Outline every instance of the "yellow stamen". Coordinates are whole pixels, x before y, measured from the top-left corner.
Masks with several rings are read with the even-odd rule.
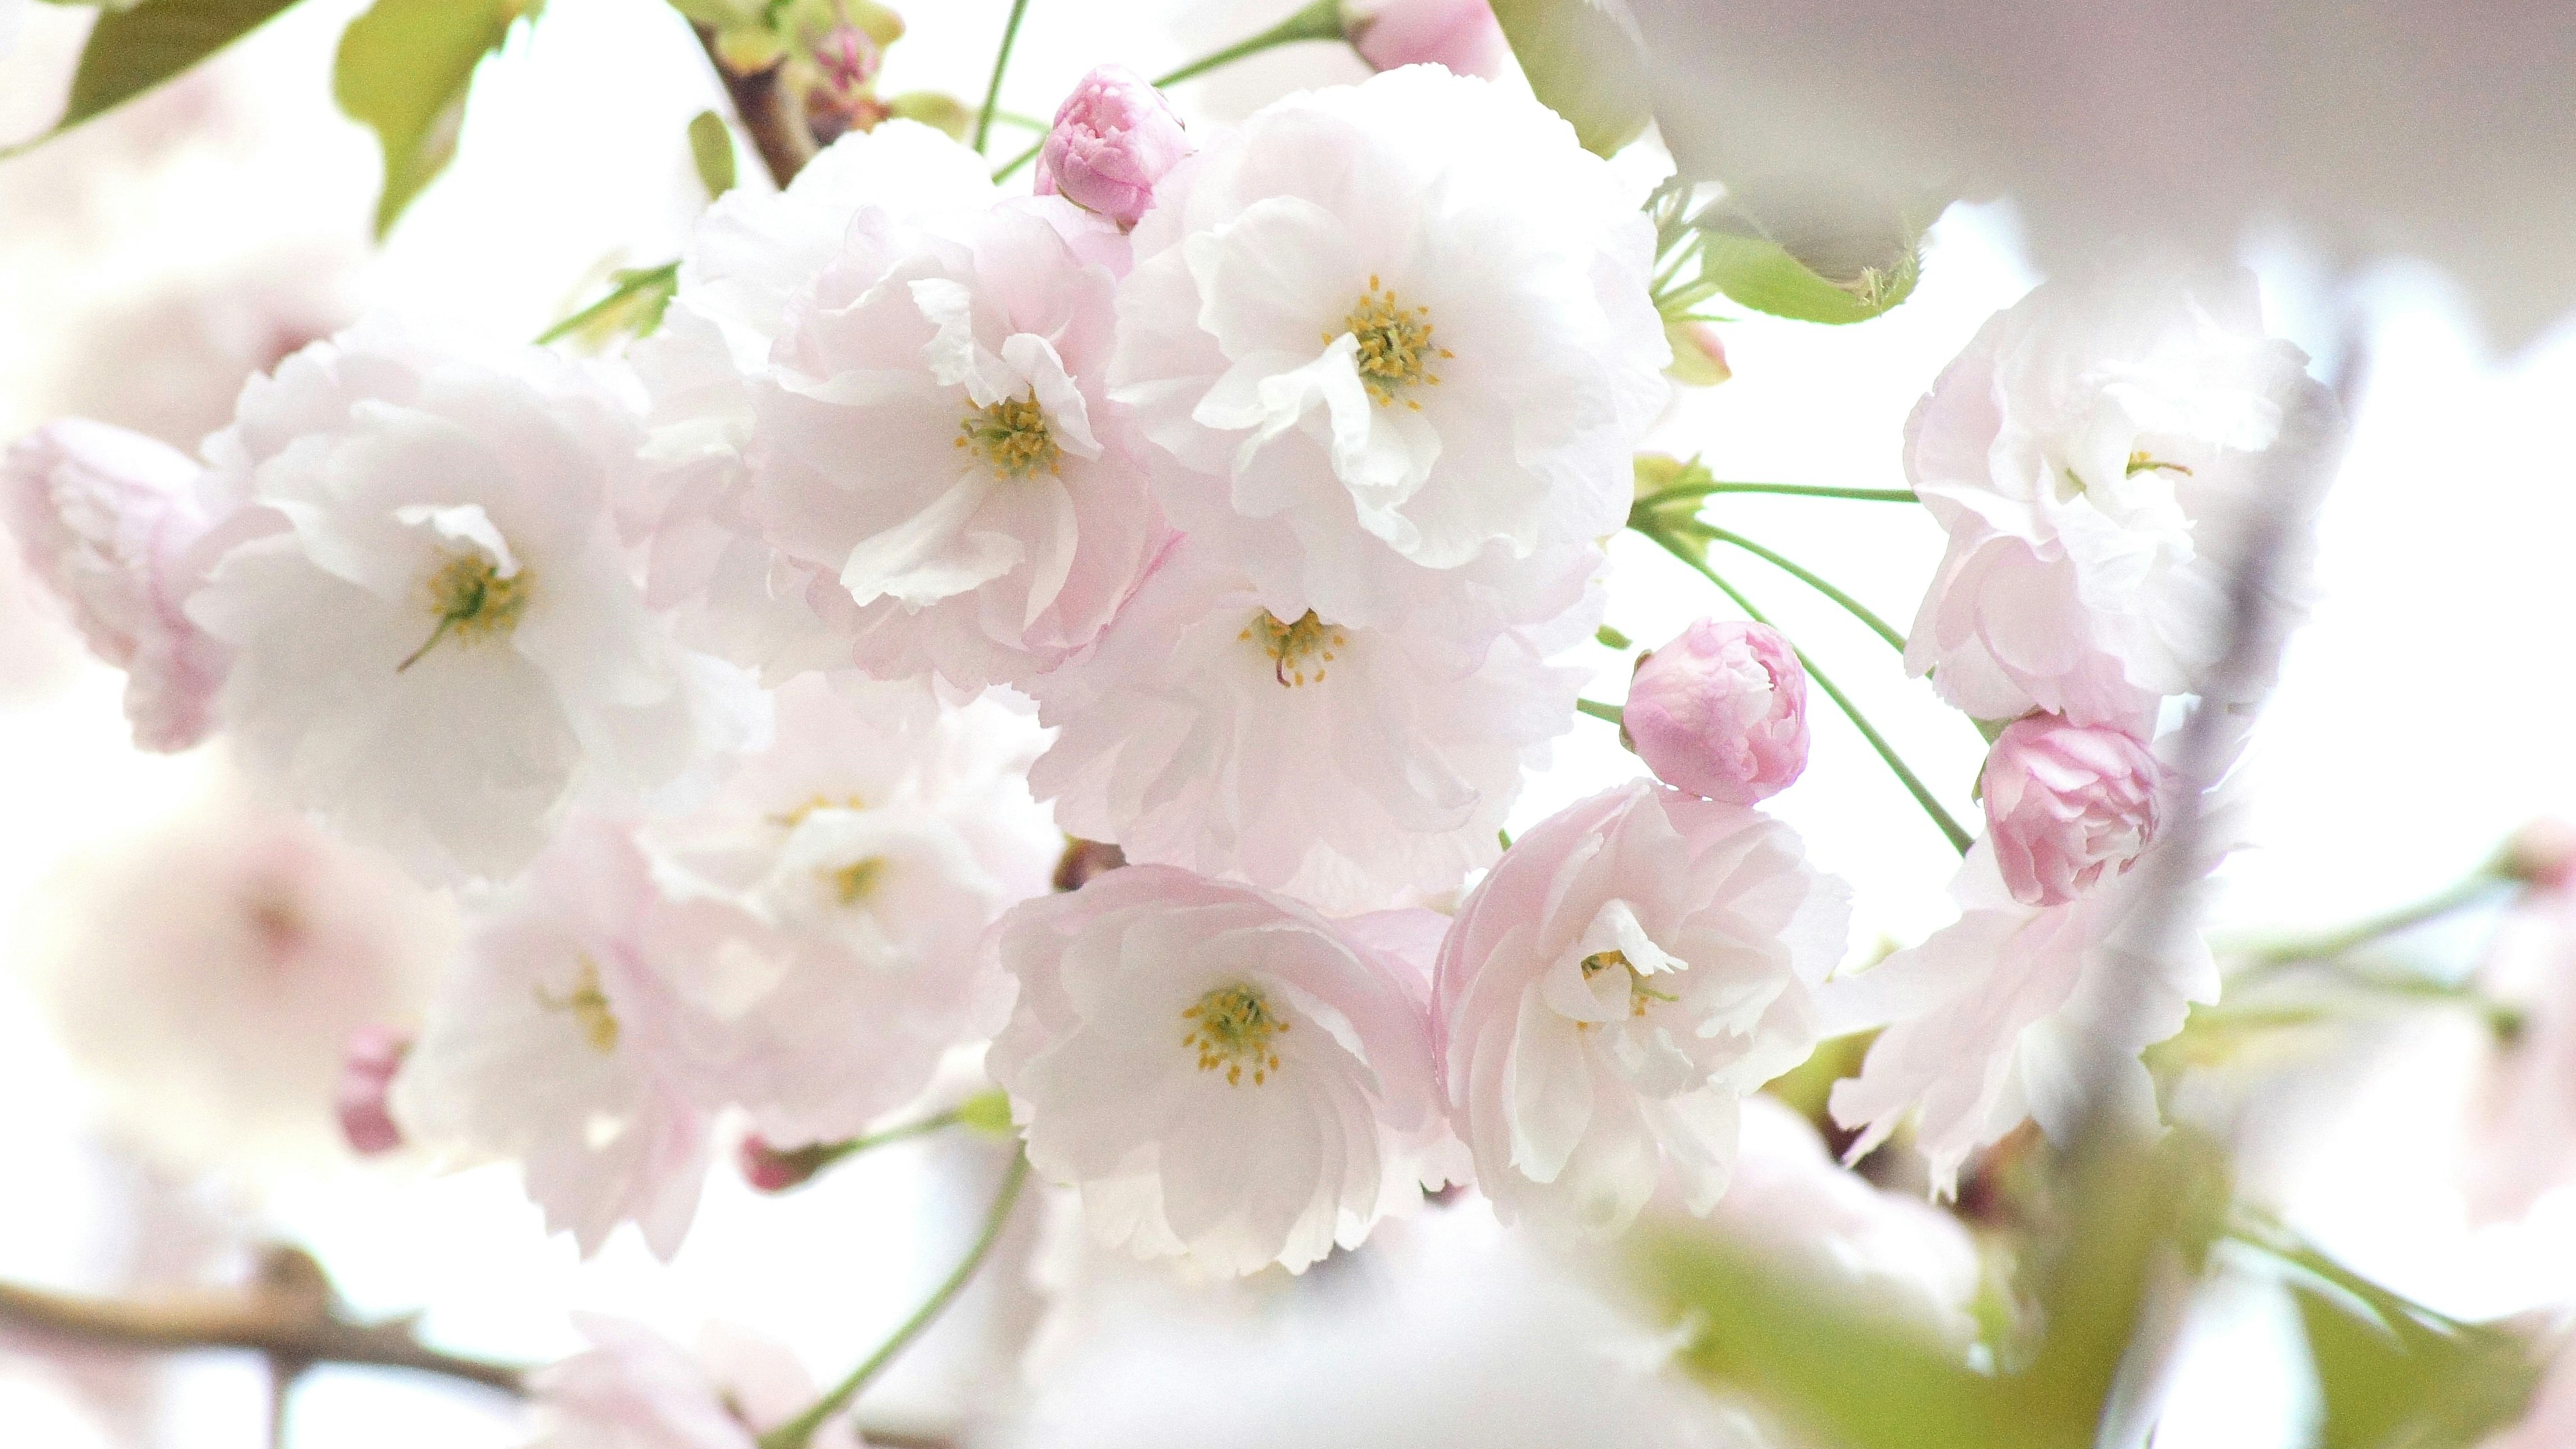
[[[1393,289],[1381,289],[1379,277],[1371,275],[1368,288],[1343,321],[1343,329],[1353,335],[1358,344],[1355,365],[1367,394],[1380,406],[1390,406],[1398,393],[1418,381],[1436,387],[1441,379],[1429,371],[1432,358],[1449,359],[1455,354],[1431,344],[1433,329],[1428,306],[1403,307]],[[1419,400],[1407,399],[1407,406],[1419,412]]]
[[[1059,476],[1061,453],[1032,388],[1027,397],[1002,401],[968,411],[962,421],[955,447],[972,449],[998,477],[1023,480],[1041,470]]]
[[[552,996],[543,986],[536,987],[536,998],[543,1008],[570,1012],[590,1047],[603,1056],[613,1053],[621,1036],[619,1024],[602,989],[596,964],[583,956],[571,993],[561,997]]]
[[[1310,682],[1307,669],[1312,664],[1312,682],[1322,682],[1326,673],[1324,665],[1338,658],[1334,651],[1347,646],[1347,638],[1337,626],[1326,624],[1310,609],[1292,623],[1282,623],[1265,609],[1237,636],[1242,640],[1257,640],[1265,653],[1274,660],[1274,677],[1282,687],[1299,687]]]
[[[407,671],[443,639],[451,637],[467,643],[489,638],[506,637],[515,627],[525,609],[530,591],[530,577],[524,569],[505,577],[489,559],[478,553],[452,557],[425,584],[428,606],[437,621],[425,643],[397,665],[397,673]]]
[[[1260,1087],[1280,1066],[1280,1058],[1272,1046],[1273,1037],[1289,1032],[1292,1023],[1275,1011],[1259,988],[1240,983],[1212,989],[1181,1014],[1184,1020],[1193,1024],[1182,1043],[1197,1050],[1197,1067],[1204,1072],[1224,1068],[1229,1086],[1240,1085],[1245,1068],[1251,1067],[1253,1084]]]
[[[835,887],[841,904],[845,906],[856,906],[871,893],[882,878],[885,863],[881,858],[869,857],[824,874]]]
[[[1605,970],[1615,967],[1626,969],[1630,975],[1630,998],[1633,1016],[1644,1017],[1652,1002],[1675,1002],[1679,997],[1649,987],[1645,974],[1636,970],[1621,950],[1593,953],[1581,960],[1582,975],[1588,980]]]

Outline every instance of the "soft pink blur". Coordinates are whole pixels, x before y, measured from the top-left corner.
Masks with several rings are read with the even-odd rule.
[[[1799,777],[1807,762],[1806,676],[1791,644],[1779,631],[1751,621],[1703,619],[1638,662],[1624,710],[1624,729],[1635,751],[1663,782],[1708,798],[1749,805],[1780,792]]]
[[[2056,716],[2034,715],[2013,722],[1998,735],[1982,775],[1983,803],[2001,875],[2014,898],[2028,905],[2051,906],[2073,899],[2108,875],[2124,873],[2151,841],[2157,825],[2157,787],[2162,768],[2143,742],[2111,726],[2078,726]]]
[[[1346,6],[1346,28],[1356,49],[1371,66],[1382,71],[1413,64],[1438,64],[1457,74],[1499,78],[1510,56],[1509,44],[1487,0],[1382,0],[1378,3]]]
[[[1151,85],[1121,65],[1103,65],[1089,73],[1060,107],[1042,149],[1036,186],[1041,194],[1057,194],[1130,228],[1152,206],[1155,188],[1166,174],[1194,149],[1177,114]]]
[[[403,1135],[387,1107],[387,1091],[412,1043],[409,1034],[371,1024],[353,1033],[342,1070],[337,1099],[338,1118],[344,1138],[352,1150],[362,1155],[376,1155],[402,1147]]]

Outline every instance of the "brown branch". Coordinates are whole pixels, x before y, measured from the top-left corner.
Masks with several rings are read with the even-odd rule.
[[[732,101],[739,120],[765,167],[782,191],[815,153],[815,143],[792,95],[782,83],[783,64],[774,64],[755,72],[741,75],[727,66],[720,52],[714,31],[705,27],[694,27],[715,72]]]
[[[128,1301],[57,1293],[0,1282],[0,1326],[82,1343],[145,1350],[241,1349],[258,1352],[289,1373],[311,1364],[332,1363],[404,1369],[476,1383],[512,1395],[524,1393],[523,1370],[516,1366],[446,1354],[420,1344],[409,1318],[371,1324],[350,1319],[338,1306],[309,1257],[286,1248],[272,1251],[255,1282],[234,1290],[174,1294],[151,1300]]]

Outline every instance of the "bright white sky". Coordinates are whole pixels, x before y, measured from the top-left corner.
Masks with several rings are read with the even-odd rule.
[[[2348,468],[2326,507],[2317,613],[2293,646],[2253,762],[2258,846],[2231,866],[2223,919],[2246,930],[2329,924],[2440,888],[2533,814],[2576,811],[2566,640],[2576,469],[2562,426],[2576,383],[2576,335],[2561,327],[2509,360],[2489,356],[2439,276],[2393,264],[2347,280],[2371,325],[2374,366]],[[831,1373],[865,1350],[941,1268],[978,1191],[924,1172],[907,1148],[789,1201],[755,1201],[721,1172],[689,1247],[666,1273],[627,1238],[589,1265],[546,1241],[507,1178],[485,1173],[428,1185],[354,1173],[273,1188],[267,1220],[318,1250],[355,1302],[388,1311],[426,1304],[440,1339],[497,1354],[543,1356],[566,1344],[563,1304],[609,1308],[688,1334],[709,1314],[771,1329]],[[670,257],[697,203],[682,126],[716,97],[688,34],[662,7],[625,0],[553,0],[538,33],[485,73],[454,172],[417,204],[366,283],[373,298],[507,336],[534,334],[610,268]],[[87,229],[65,223],[68,176],[111,170],[98,143],[0,169],[0,437],[43,419],[91,318],[119,299],[307,247],[345,251],[373,198],[372,142],[328,110],[325,59],[353,0],[312,0],[228,63],[258,108],[183,152],[154,181],[93,191]],[[1846,330],[1751,318],[1724,330],[1735,379],[1678,407],[1656,442],[1733,478],[1897,487],[1900,431],[1913,400],[1984,319],[2030,286],[2007,211],[1956,210],[1935,234],[1919,292],[1884,320]],[[2567,1297],[2576,1284],[2567,1202],[2523,1230],[2468,1238],[2441,1173],[2466,1039],[2437,1029],[2394,1066],[2283,1101],[2295,1166],[2270,1173],[2301,1218],[2363,1267],[2449,1307],[2486,1313]],[[0,688],[0,928],[63,861],[168,813],[203,783],[202,761],[138,756],[125,746],[114,676],[92,669],[34,697]],[[21,1000],[0,983],[0,1159],[0,1204],[0,1273],[75,1283],[119,1259],[105,1171],[78,1135],[79,1092]],[[1858,890],[1863,937],[1911,941],[1945,921],[1950,851],[1821,696],[1809,776],[1775,805]],[[1284,0],[1036,0],[1004,105],[1041,116],[1092,63],[1116,58],[1150,74],[1294,8]],[[1964,818],[1981,743],[1862,628],[1749,558],[1728,571],[1847,686]],[[1938,552],[1938,533],[1918,510],[1870,503],[1767,499],[1729,505],[1729,523],[1835,579],[1903,629]],[[2258,1297],[2190,1355],[2166,1443],[2199,1447],[2276,1443],[2298,1397],[2267,1354],[2278,1313]],[[343,1374],[305,1392],[300,1443],[469,1446],[507,1443],[502,1424],[468,1403]],[[884,87],[979,91],[1004,0],[913,4]],[[1620,540],[1609,619],[1641,642],[1657,642],[1720,601],[1651,548]],[[1313,46],[1260,60],[1180,95],[1203,118],[1238,114],[1290,84],[1357,78],[1355,61]],[[1606,727],[1586,719],[1529,791],[1514,827],[1636,770]],[[2297,247],[2271,244],[2255,255],[2278,329],[2321,351],[2333,294]],[[41,6],[20,53],[0,65],[0,134],[39,114],[76,23]],[[255,1422],[256,1380],[222,1364],[184,1374],[193,1446],[228,1449],[208,1425]],[[31,1401],[0,1368],[0,1419]],[[1617,699],[1615,671],[1589,692]]]

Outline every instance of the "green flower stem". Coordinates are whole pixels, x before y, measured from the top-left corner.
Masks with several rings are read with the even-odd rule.
[[[1578,699],[1575,706],[1580,713],[1617,725],[1623,725],[1623,710],[1621,706],[1585,699]]]
[[[984,101],[978,115],[972,143],[979,156],[986,152],[989,132],[994,118],[1004,78],[1019,29],[1029,0],[1013,0],[1001,41],[995,58]]]
[[[679,262],[675,260],[655,267],[621,272],[607,296],[552,326],[535,339],[539,345],[549,344],[578,331],[596,319],[628,303],[637,295],[655,289],[676,288]]]
[[[1634,506],[1640,515],[1675,503],[1720,494],[1761,494],[1846,499],[1864,501],[1919,503],[1919,497],[1911,490],[1861,488],[1757,482],[1714,482],[1678,484],[1638,498]]]
[[[1296,42],[1346,39],[1341,17],[1341,0],[1317,0],[1267,30],[1204,56],[1153,80],[1157,88],[1178,84],[1259,52]],[[1005,180],[1036,159],[1044,145],[1042,139],[993,173],[995,182]]]
[[[1883,736],[1802,649],[1796,654],[1808,675],[1846,715],[1959,853],[1965,854],[1973,839],[1946,811]],[[1706,578],[1728,596],[1749,619],[1768,625],[1770,621],[1750,600],[1680,542],[1659,529],[1638,526],[1638,531]]]
[[[2321,935],[2258,946],[2247,953],[2249,963],[2230,979],[2240,981],[2254,979],[2285,967],[2307,962],[2327,962],[2384,937],[2429,922],[2478,903],[2510,883],[2483,868],[2436,895]]]
[[[867,1384],[942,1313],[970,1281],[996,1243],[1027,1177],[1029,1166],[1025,1153],[1016,1153],[976,1241],[938,1288],[880,1347],[828,1393],[794,1419],[758,1437],[758,1449],[805,1449],[816,1429],[845,1408]]]
[[[1906,646],[1906,639],[1853,597],[1828,581],[1765,546],[1727,530],[1703,523],[1687,525],[1695,532],[1753,554],[1803,582],[1850,612],[1901,654]]]

